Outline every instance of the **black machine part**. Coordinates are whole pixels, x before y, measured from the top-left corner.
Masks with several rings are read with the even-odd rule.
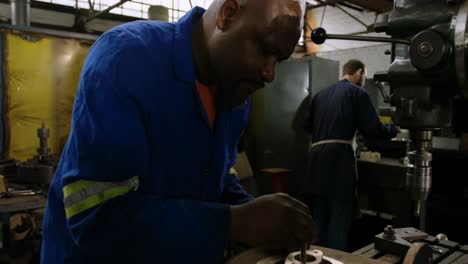
[[[439,234],[435,237],[428,234],[417,229],[410,227],[393,229],[392,226],[387,226],[383,232],[374,237],[374,243],[352,253],[359,256],[364,256],[372,259],[388,261],[390,263],[417,264],[439,263],[442,264],[463,264],[468,263],[468,245],[462,245],[456,242],[448,240],[447,236],[443,234]]]
[[[430,235],[413,228],[407,228],[393,229],[392,226],[387,226],[384,230],[384,232],[379,234],[374,237],[374,244],[375,249],[388,254],[392,254],[397,256],[404,257],[411,246],[412,245],[411,241],[418,239],[424,239]]]
[[[439,234],[435,237],[431,236],[426,233],[412,227],[392,229],[392,226],[387,226],[382,233],[375,236],[374,239],[373,249],[374,249],[381,254],[386,254],[396,256],[403,260],[403,264],[417,263],[415,264],[440,263],[467,263],[468,257],[468,246],[463,246],[456,242],[448,240],[447,236],[443,234]],[[458,261],[465,258],[465,262],[460,262]]]
[[[403,264],[424,264],[433,263],[433,251],[431,247],[426,244],[422,243],[414,243],[410,248],[407,253],[404,259]]]
[[[468,1],[464,1],[459,10],[455,22],[455,33],[454,39],[455,43],[455,58],[456,76],[457,74],[459,88],[463,93],[465,99],[468,98],[468,81],[467,77],[468,67]]]
[[[50,148],[48,147],[47,142],[49,135],[49,130],[50,129],[45,126],[45,122],[43,120],[42,125],[42,127],[37,129],[37,136],[39,139],[40,144],[38,149],[37,150],[37,159],[40,161],[46,160],[50,152]]]
[[[48,147],[47,140],[49,136],[49,128],[46,127],[44,122],[42,122],[42,127],[37,129],[37,136],[39,139],[39,146],[37,149],[37,154],[33,158],[19,164],[17,171],[17,181],[22,183],[35,184],[49,184],[52,180],[57,162],[57,157],[50,154],[50,148]]]

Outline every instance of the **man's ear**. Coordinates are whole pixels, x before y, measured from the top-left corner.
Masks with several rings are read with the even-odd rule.
[[[240,6],[238,0],[225,0],[219,9],[216,21],[217,27],[222,31],[226,30],[231,24],[233,20],[234,17],[238,14],[240,10]]]

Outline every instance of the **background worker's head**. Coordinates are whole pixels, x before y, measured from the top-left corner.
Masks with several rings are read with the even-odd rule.
[[[359,86],[363,87],[365,83],[366,77],[366,73],[365,64],[359,60],[353,59],[345,63],[343,67],[343,78],[348,80],[353,83]]]
[[[292,53],[301,35],[305,5],[305,0],[215,0],[203,17],[203,25],[207,57],[210,65],[204,65],[210,70],[208,78],[212,78],[224,94],[236,99],[239,103],[245,101],[248,96],[258,89],[263,87],[265,82],[270,82],[274,79],[275,63],[287,59]]]

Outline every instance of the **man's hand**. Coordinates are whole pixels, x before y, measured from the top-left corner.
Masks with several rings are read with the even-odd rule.
[[[232,240],[254,247],[259,247],[277,249],[297,250],[305,243],[310,243],[314,241],[316,233],[316,227],[311,215],[308,207],[302,203],[285,194],[273,194],[260,197],[247,203],[241,205],[231,206],[231,219],[230,234]]]

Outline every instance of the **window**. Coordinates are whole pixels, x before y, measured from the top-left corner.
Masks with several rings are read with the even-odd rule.
[[[199,6],[206,8],[211,4],[212,0],[135,0],[124,3],[120,6],[113,9],[109,12],[112,13],[145,19],[149,18],[147,12],[150,5],[162,5],[168,7],[169,11],[169,21],[176,21],[191,9],[190,2],[191,2],[193,6]],[[119,0],[77,0],[79,8],[90,9],[90,1],[93,5],[93,9],[96,11],[101,11],[119,2]],[[75,0],[36,0],[39,1],[75,7],[76,3]]]
[[[123,15],[145,19],[149,19],[147,12],[150,5],[162,5],[168,7],[169,11],[169,21],[172,22],[176,21],[192,8],[190,6],[199,6],[206,9],[211,4],[213,0],[132,0],[134,1],[129,1],[111,10],[110,13]],[[93,9],[96,11],[101,11],[119,2],[121,0],[76,0],[79,8],[90,9],[90,1],[93,5]],[[75,7],[76,3],[75,0],[35,0],[39,1]],[[317,3],[313,0],[306,0],[308,3]]]
[[[151,5],[160,5],[168,7],[169,17],[169,21],[172,22],[176,21],[183,16],[186,12],[190,10],[191,6],[199,6],[207,9],[213,0],[135,0],[126,2],[110,11],[110,13],[134,17],[144,19],[148,19],[148,10]],[[93,9],[97,12],[105,9],[119,2],[121,0],[35,0],[39,1],[75,7],[77,3],[79,8],[90,9],[90,1],[93,6]],[[303,35],[298,44],[301,45],[303,40]],[[307,0],[307,2],[314,2],[314,0]]]

